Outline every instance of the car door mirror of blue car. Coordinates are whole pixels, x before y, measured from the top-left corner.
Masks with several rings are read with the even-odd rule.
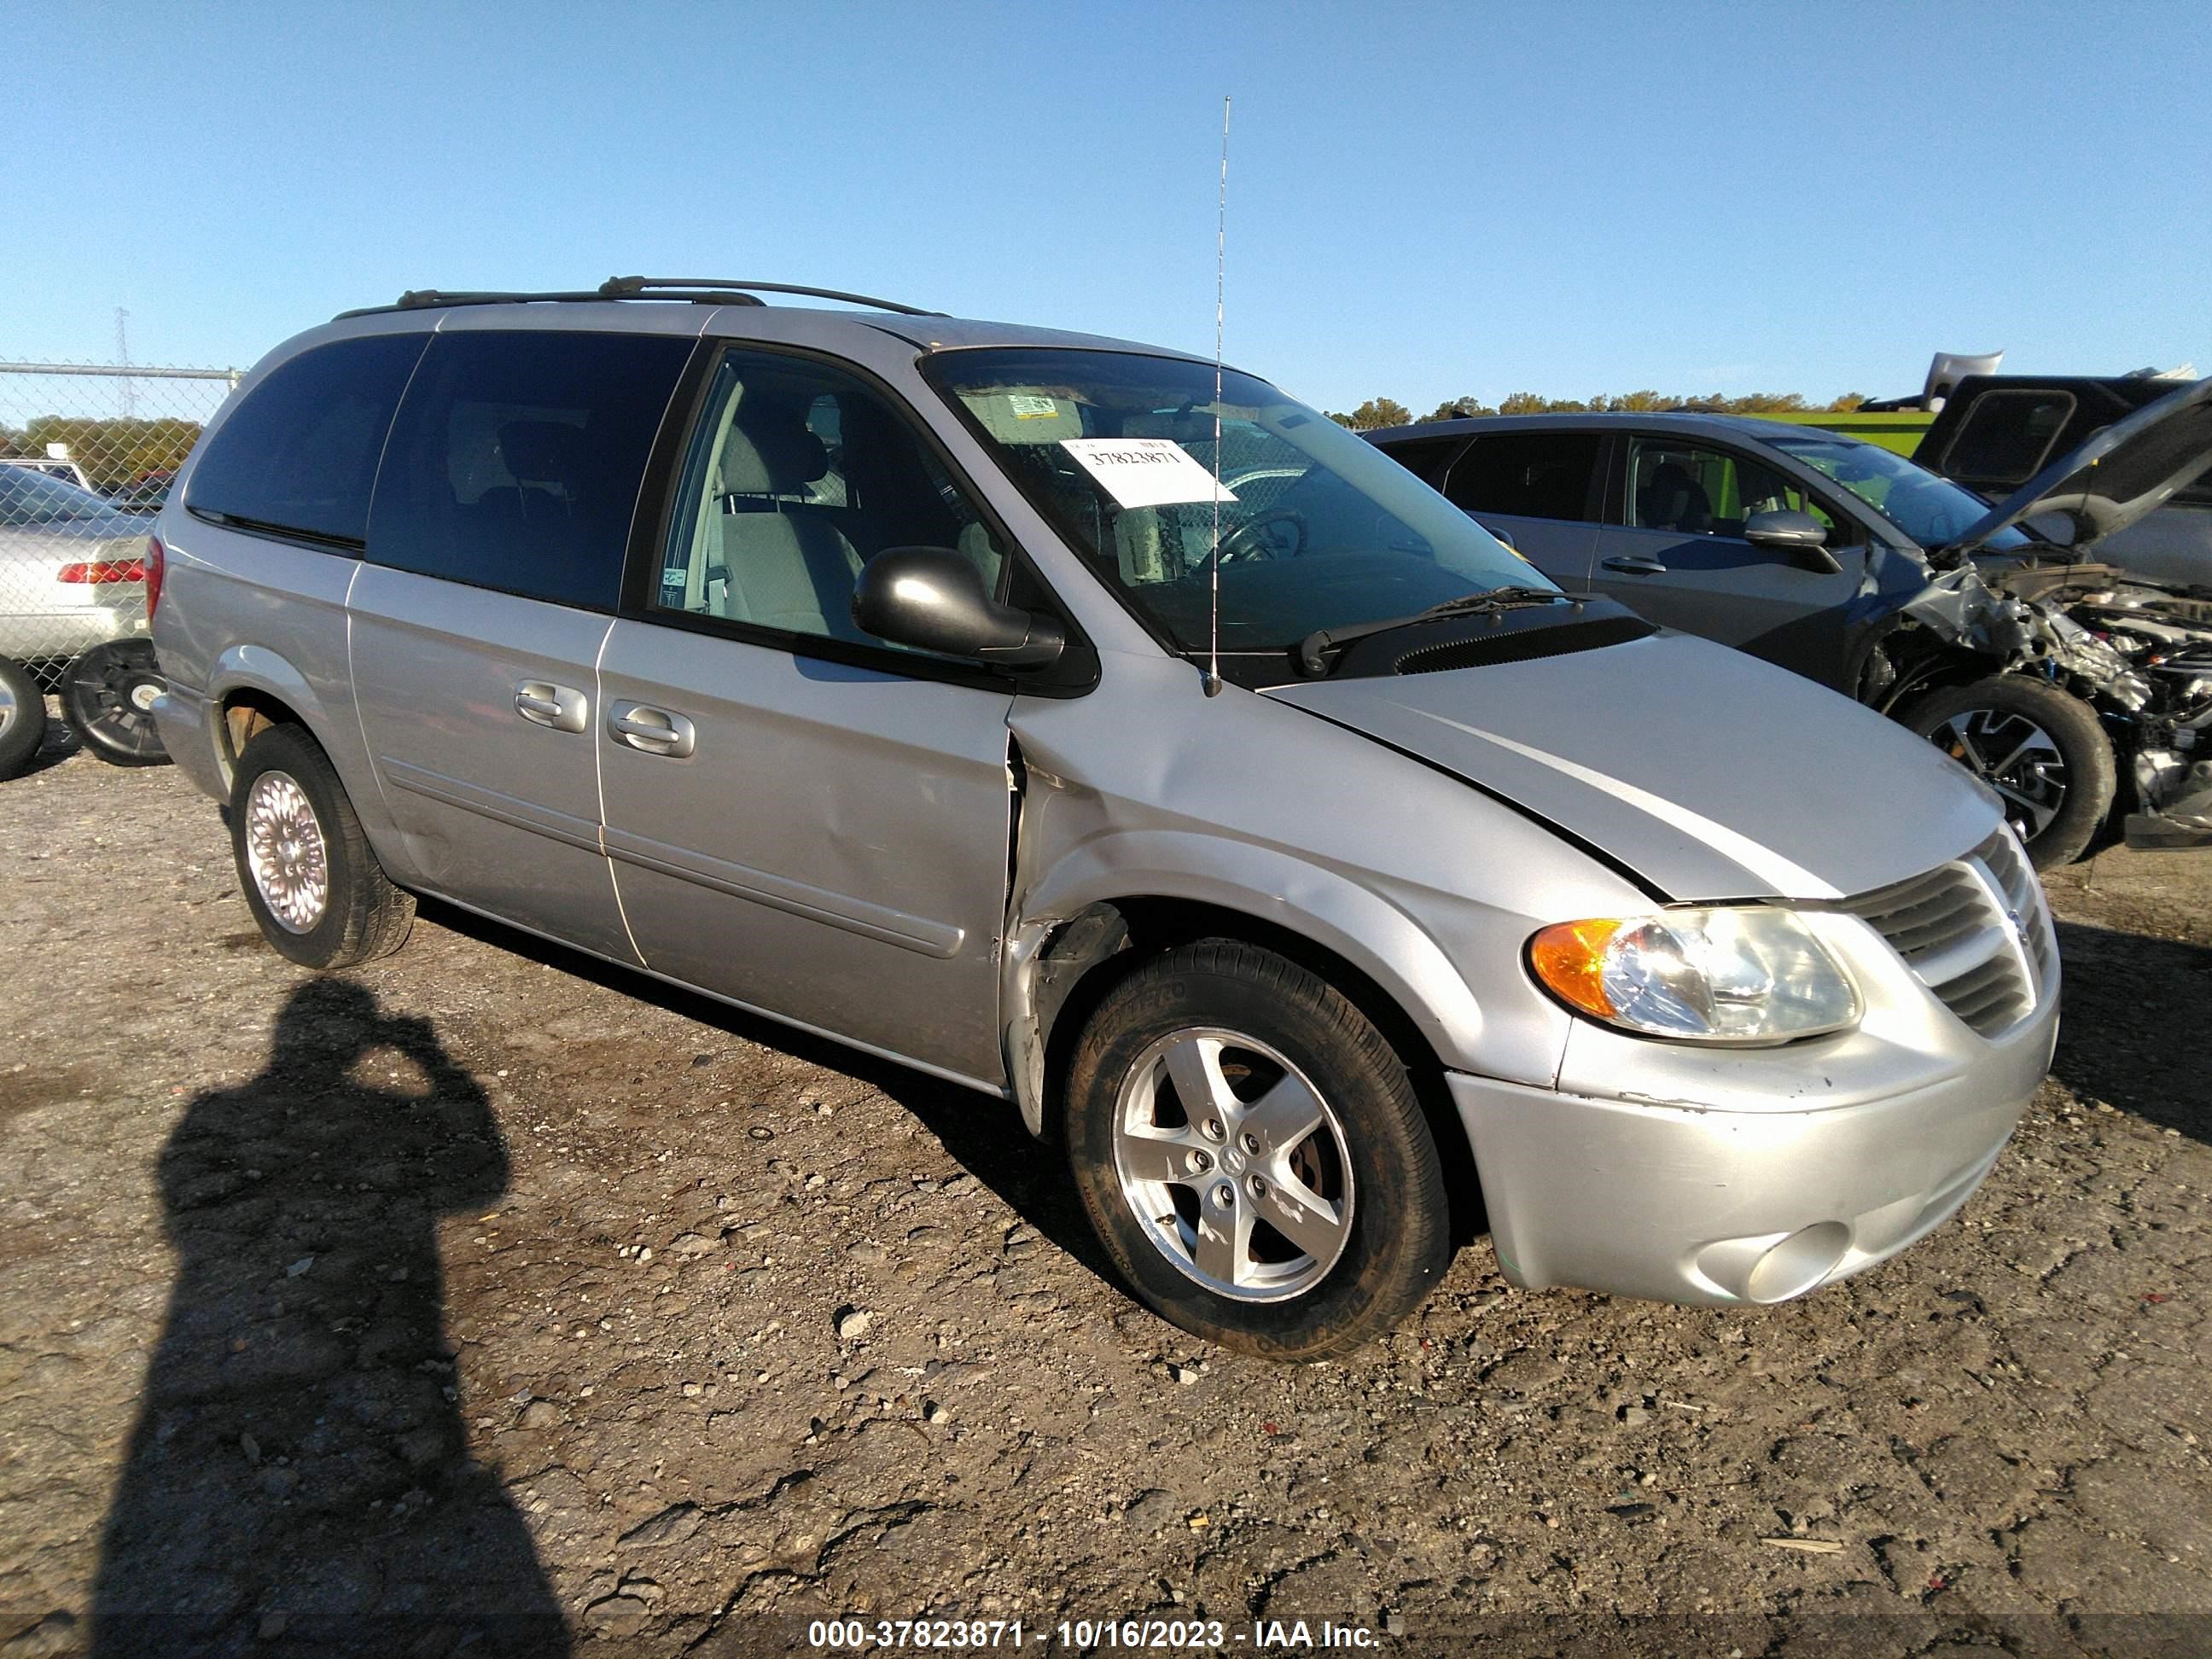
[[[1058,661],[1066,646],[1060,623],[1048,616],[999,603],[991,597],[976,565],[955,549],[928,546],[901,546],[885,550],[869,561],[859,576],[852,603],[853,622],[866,633],[893,643],[1008,669],[1038,669]]]
[[[1798,510],[1773,509],[1753,514],[1745,522],[1742,537],[1754,546],[1788,554],[1795,563],[1825,574],[1838,572],[1841,565],[1825,545],[1829,531],[1810,514]]]

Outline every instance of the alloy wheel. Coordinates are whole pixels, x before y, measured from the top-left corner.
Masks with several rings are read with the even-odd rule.
[[[1179,1271],[1216,1295],[1249,1302],[1282,1301],[1311,1290],[1333,1269],[1351,1237],[1355,1198],[1345,1129],[1334,1109],[1300,1070],[1271,1045],[1247,1035],[1220,1028],[1188,1028],[1156,1041],[1138,1057],[1118,1091],[1113,1154],[1122,1194],[1150,1243]]]
[[[2008,815],[2025,841],[2032,841],[2051,823],[2066,804],[2069,770],[2057,743],[2039,724],[2025,715],[1997,709],[1968,709],[1949,717],[1929,734],[1933,741],[1994,788],[2006,801]]]

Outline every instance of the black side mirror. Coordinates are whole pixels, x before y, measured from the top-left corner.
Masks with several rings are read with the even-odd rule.
[[[1813,516],[1799,510],[1775,509],[1757,513],[1747,519],[1742,533],[1745,539],[1758,547],[1789,554],[1796,563],[1820,573],[1832,574],[1841,569],[1838,562],[1825,546],[1828,532]]]
[[[1065,650],[1065,635],[1052,618],[998,603],[988,595],[977,567],[954,549],[904,545],[885,550],[869,561],[858,579],[851,608],[854,623],[865,632],[890,642],[1006,668],[1040,668],[1054,663]]]

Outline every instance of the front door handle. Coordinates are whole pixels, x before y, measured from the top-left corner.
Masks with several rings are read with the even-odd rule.
[[[550,683],[532,681],[518,684],[514,691],[514,706],[520,717],[550,728],[568,732],[583,732],[588,723],[588,703],[582,692]]]
[[[617,702],[609,708],[608,729],[621,741],[641,752],[679,759],[692,756],[696,748],[696,730],[691,721],[683,715],[655,707],[628,702]]]
[[[1601,562],[1604,568],[1619,572],[1642,574],[1666,574],[1668,567],[1657,560],[1638,556],[1621,556],[1605,559]]]

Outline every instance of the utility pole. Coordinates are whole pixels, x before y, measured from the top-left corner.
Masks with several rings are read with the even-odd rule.
[[[118,366],[127,370],[131,365],[127,337],[127,309],[118,306],[115,311],[116,350]],[[122,413],[126,419],[135,416],[135,386],[132,379],[126,374],[120,379]]]

